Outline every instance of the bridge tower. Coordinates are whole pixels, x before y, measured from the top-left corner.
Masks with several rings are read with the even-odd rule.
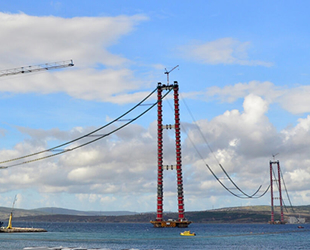
[[[282,195],[281,182],[280,165],[279,161],[270,161],[270,180],[271,200],[271,221],[268,223],[273,224],[285,224],[283,213],[283,206]],[[279,199],[280,207],[280,221],[275,221],[274,216],[274,201],[275,199]],[[274,183],[276,183],[278,190],[279,197],[275,197],[274,194]],[[276,165],[277,174],[274,172],[273,165]]]
[[[181,138],[179,106],[179,87],[177,82],[175,80],[174,84],[169,84],[169,81],[167,81],[167,85],[158,83],[157,92],[158,102],[157,106],[158,116],[157,122],[158,140],[158,159],[157,163],[158,167],[157,190],[157,215],[156,220],[150,222],[156,227],[187,227],[191,222],[185,219],[184,214],[184,206],[183,185],[182,172],[181,149]],[[163,170],[165,169],[176,170],[177,180],[178,213],[178,219],[174,220],[170,219],[166,222],[163,218]],[[175,165],[163,165],[163,129],[175,129],[175,141],[176,163]],[[162,92],[165,90],[173,90],[174,96],[174,107],[175,125],[166,125],[162,124],[163,119],[162,108]]]

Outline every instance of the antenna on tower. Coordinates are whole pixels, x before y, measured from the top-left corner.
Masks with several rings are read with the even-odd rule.
[[[165,70],[164,74],[167,74],[167,85],[169,85],[169,73],[171,72],[178,67],[180,66],[178,65],[176,66],[169,71],[165,68]]]

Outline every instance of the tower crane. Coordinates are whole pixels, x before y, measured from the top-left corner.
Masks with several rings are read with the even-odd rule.
[[[13,202],[12,209],[10,214],[9,221],[7,228],[8,229],[12,229],[12,221],[14,206],[17,199],[16,196],[16,194]]]
[[[70,60],[62,61],[58,62],[48,63],[30,66],[27,66],[18,68],[14,68],[0,71],[0,77],[1,77],[20,74],[27,73],[42,71],[46,70],[57,69],[74,66],[73,60],[72,59]],[[0,166],[0,169],[6,169],[7,167]]]
[[[165,73],[163,74],[167,74],[167,85],[169,85],[169,73],[171,72],[178,67],[180,66],[178,65],[176,66],[169,71],[167,71],[166,67],[165,69]]]
[[[0,71],[0,77],[14,75],[20,74],[27,73],[42,71],[46,70],[57,69],[74,66],[73,60],[67,60],[65,61],[57,62],[41,64],[38,65],[28,66],[17,68],[9,69]]]

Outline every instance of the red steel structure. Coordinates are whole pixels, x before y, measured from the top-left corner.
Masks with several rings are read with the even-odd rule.
[[[186,220],[184,217],[184,206],[183,185],[182,172],[181,149],[181,135],[180,124],[179,101],[179,87],[177,82],[175,81],[173,85],[163,85],[159,82],[157,87],[158,93],[157,92],[158,104],[158,117],[157,121],[158,141],[158,168],[157,191],[157,215],[156,220],[150,222],[156,227],[187,227],[191,222]],[[177,175],[177,182],[178,204],[178,220],[174,220],[170,219],[166,222],[163,218],[163,171],[166,166],[167,171],[170,167],[172,169],[175,167]],[[163,129],[172,129],[173,127],[175,130],[175,139],[176,165],[174,166],[163,165]],[[162,122],[163,122],[162,95],[163,90],[173,90],[174,96],[174,107],[175,125],[163,125]]]
[[[270,161],[270,179],[271,199],[271,221],[268,223],[273,224],[285,224],[283,213],[283,206],[282,195],[281,182],[280,165],[279,161]],[[279,199],[280,205],[280,217],[281,215],[280,221],[275,221],[274,214],[275,214],[274,207],[274,201],[275,199]],[[274,182],[277,184],[279,193],[279,197],[275,197],[274,194],[274,188],[273,184]],[[274,172],[273,167],[274,163],[277,167],[276,166],[277,172],[277,177],[276,174]]]

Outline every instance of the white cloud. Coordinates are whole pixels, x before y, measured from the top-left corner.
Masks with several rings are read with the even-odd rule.
[[[3,191],[36,188],[44,195],[49,194],[66,193],[74,195],[80,202],[87,201],[92,204],[98,204],[105,201],[107,206],[116,210],[124,210],[155,209],[156,195],[156,131],[152,123],[149,130],[137,125],[131,126],[121,131],[111,138],[107,138],[83,148],[55,158],[24,165],[1,171],[0,181]],[[310,189],[307,172],[309,171],[308,150],[310,138],[310,117],[299,120],[297,126],[278,132],[269,121],[266,116],[268,109],[268,102],[261,97],[250,93],[245,97],[242,110],[229,110],[211,120],[201,120],[197,123],[213,151],[213,155],[207,147],[196,126],[184,124],[188,129],[188,134],[200,152],[204,159],[227,186],[232,187],[218,166],[214,156],[224,167],[238,185],[248,194],[252,194],[263,183],[262,191],[269,185],[269,161],[273,153],[280,152],[280,159],[288,190],[297,197],[303,197],[303,201],[307,200],[305,195]],[[185,135],[182,151],[183,161],[186,208],[190,210],[195,209],[211,209],[211,206],[227,206],[235,204],[237,198],[233,198],[219,185],[206,167]],[[22,155],[38,150],[38,145],[43,146],[48,138],[62,139],[62,133],[54,130],[36,132],[28,129],[20,130],[32,137],[15,147],[13,155]],[[176,210],[176,186],[174,172],[165,172],[165,210]],[[85,129],[79,128],[72,130],[72,137],[83,134],[91,128]],[[268,204],[270,196],[266,195],[258,204]],[[131,201],[133,197],[140,203],[140,209]],[[1,149],[0,153],[3,158],[7,151]],[[223,205],[223,199],[228,203]]]
[[[0,48],[0,53],[6,60],[2,60],[0,66],[5,68],[9,66],[15,67],[22,63],[37,63],[73,59],[76,61],[78,67],[93,65],[95,63],[100,63],[109,66],[118,66],[128,61],[120,56],[111,54],[107,50],[108,47],[114,44],[123,36],[131,32],[136,24],[146,19],[146,17],[141,15],[132,16],[104,17],[86,17],[64,18],[50,16],[42,17],[31,16],[24,14],[14,14],[0,13],[0,19],[1,25],[0,29],[1,35],[1,43],[7,45]]]
[[[256,60],[249,60],[247,51],[251,42],[241,42],[232,38],[228,37],[227,38],[223,38],[213,41],[204,43],[200,43],[183,46],[181,49],[182,53],[184,53],[186,57],[199,62],[206,64],[235,64],[253,66],[262,66],[269,67],[273,65],[273,63]]]
[[[109,52],[109,47],[116,44],[120,38],[132,32],[137,24],[148,18],[142,15],[109,17],[87,17],[63,18],[50,16],[46,17],[39,17],[22,14],[14,14],[0,13],[0,31],[1,35],[0,42],[6,46],[1,46],[0,51],[1,60],[0,66],[3,70],[20,66],[35,65],[41,63],[73,59],[75,67],[59,71],[50,71],[43,74],[37,73],[30,77],[20,76],[1,78],[0,91],[16,93],[38,93],[42,94],[64,92],[73,97],[88,100],[95,100],[118,103],[133,102],[140,98],[141,94],[131,95],[127,93],[139,89],[148,87],[146,83],[142,86],[141,82],[135,79],[134,72],[127,68],[131,62],[122,56]]]
[[[215,100],[219,100],[224,103],[225,102],[232,103],[239,99],[243,99],[250,94],[253,94],[261,97],[265,99],[268,104],[276,103],[280,105],[283,109],[293,114],[301,114],[310,112],[310,99],[306,97],[310,94],[310,90],[309,86],[300,86],[290,87],[284,86],[280,87],[271,82],[267,81],[263,82],[257,81],[251,81],[247,83],[237,83],[233,85],[229,85],[222,87],[214,86],[210,87],[204,92],[195,92],[185,93],[184,96],[188,98],[205,100],[210,101]]]
[[[266,98],[268,102],[272,102],[273,100],[277,98],[281,95],[283,95],[283,91],[279,88],[275,86],[272,82],[267,81],[263,82],[257,81],[251,81],[248,83],[237,83],[233,85],[227,85],[222,88],[215,86],[209,87],[206,92],[207,97],[215,97],[219,99],[223,102],[227,102],[231,103],[250,94],[254,94],[260,96],[262,96]]]
[[[281,97],[281,100],[279,100],[283,108],[294,114],[299,114],[306,113],[310,112],[310,102],[309,98],[310,92],[310,86],[299,86],[292,89],[286,91],[285,95]]]
[[[241,109],[227,110],[211,120],[199,120],[197,124],[208,141],[214,153],[210,152],[196,126],[192,124],[187,124],[189,135],[203,156],[203,161],[199,156],[185,135],[182,153],[184,165],[185,205],[187,209],[201,209],[236,204],[236,200],[227,193],[216,181],[205,166],[205,160],[221,178],[225,177],[214,159],[214,155],[242,188],[249,193],[253,193],[260,184],[269,185],[269,160],[272,154],[280,151],[281,163],[284,167],[289,191],[306,201],[310,189],[307,172],[309,172],[308,149],[310,117],[299,119],[297,125],[278,132],[266,117],[270,104],[276,102],[292,113],[308,112],[307,87],[287,88],[279,88],[270,82],[252,81],[248,83],[240,83],[222,88],[216,87],[208,88],[202,95],[217,98],[224,102],[233,102],[240,98],[244,101]],[[135,77],[134,72],[126,68],[130,63],[128,59],[109,51],[109,47],[116,44],[121,37],[130,34],[136,25],[145,20],[146,16],[125,16],[102,18],[79,18],[35,17],[22,14],[15,15],[0,13],[1,35],[0,41],[7,46],[0,47],[0,54],[3,59],[0,64],[3,69],[20,65],[54,61],[65,59],[74,59],[76,66],[70,69],[41,74],[33,74],[29,77],[17,77],[1,79],[0,92],[26,93],[33,92],[42,94],[64,92],[75,98],[121,103],[136,102],[147,95],[142,92],[131,94],[143,85]],[[138,125],[132,125],[114,135],[83,148],[60,156],[8,169],[1,170],[0,182],[2,193],[14,190],[36,190],[42,195],[39,204],[64,205],[58,196],[64,193],[76,202],[98,203],[109,206],[110,210],[135,209],[139,211],[153,211],[156,206],[156,124],[152,123],[148,129]],[[248,59],[249,43],[226,38],[211,42],[185,47],[187,56],[206,64],[230,64],[271,66],[271,63]],[[45,149],[53,141],[67,141],[80,136],[93,129],[77,127],[69,131],[64,131],[59,129],[41,130],[18,127],[19,131],[28,139],[18,142],[12,150],[0,150],[0,159],[9,159]],[[165,210],[176,210],[176,185],[174,172],[165,173],[168,181],[164,186],[167,193],[165,197]],[[171,149],[165,160],[175,159]],[[19,205],[27,207],[27,199],[21,199]],[[173,145],[173,141],[168,136],[164,143]],[[185,93],[192,98],[196,98],[199,93]],[[267,195],[260,203],[269,202]],[[296,183],[301,176],[306,181]],[[163,67],[154,63],[154,67]]]

